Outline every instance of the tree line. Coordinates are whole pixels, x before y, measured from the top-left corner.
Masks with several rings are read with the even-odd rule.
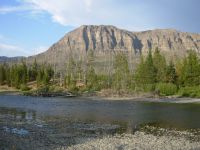
[[[150,50],[147,56],[142,55],[139,63],[134,71],[132,72],[129,65],[127,55],[123,53],[119,53],[115,55],[113,69],[112,73],[104,74],[96,74],[94,64],[93,65],[94,56],[90,56],[88,60],[87,69],[85,72],[81,68],[81,62],[77,63],[72,59],[69,66],[70,66],[67,72],[70,73],[66,76],[67,82],[64,83],[68,87],[76,87],[76,81],[81,79],[84,80],[84,84],[88,90],[112,89],[119,92],[158,92],[158,94],[166,95],[170,95],[177,94],[178,91],[183,93],[180,95],[188,94],[188,87],[189,89],[190,93],[194,93],[194,96],[200,93],[197,89],[199,89],[200,79],[200,62],[198,56],[196,52],[192,50],[188,51],[188,53],[186,57],[179,61],[167,61],[165,57],[161,54],[159,49],[157,47],[154,52]],[[81,77],[77,75],[81,73]],[[74,64],[79,64],[78,66]]]
[[[18,89],[27,90],[28,88],[27,84],[28,82],[37,81],[37,86],[44,85],[48,85],[54,74],[54,72],[51,66],[49,65],[38,65],[36,61],[36,59],[33,64],[31,66],[27,66],[25,62],[23,61],[19,64],[11,65],[4,63],[5,64],[0,64],[0,85],[4,85],[5,84],[11,87],[14,87]]]
[[[123,53],[119,53],[114,56],[113,68],[114,69],[107,74],[97,74],[95,70],[94,61],[95,63],[95,57],[93,52],[89,50],[87,57],[87,61],[77,60],[72,57],[69,59],[67,64],[63,82],[64,87],[72,91],[97,91],[103,89],[112,89],[118,92],[156,92],[163,95],[172,95],[178,92],[182,95],[189,96],[200,96],[200,90],[199,86],[200,82],[200,62],[198,56],[196,52],[191,50],[188,53],[186,57],[179,61],[174,62],[172,60],[168,62],[165,57],[161,54],[159,49],[157,47],[154,52],[150,50],[146,56],[142,55],[139,63],[136,67],[136,69],[132,72],[129,65],[127,55]],[[32,65],[27,67],[26,63],[22,61],[21,64],[9,66],[8,64],[0,64],[0,85],[6,84],[13,87],[20,88],[27,87],[27,83],[33,81],[37,81],[37,86],[46,85],[46,86],[50,84],[50,80],[54,77],[54,71],[50,65],[38,65],[35,59],[35,61]]]

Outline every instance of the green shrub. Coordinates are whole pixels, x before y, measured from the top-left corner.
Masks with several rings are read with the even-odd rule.
[[[151,92],[155,90],[155,84],[144,84],[143,87],[144,92]]]
[[[27,85],[23,84],[21,86],[20,84],[20,89],[23,91],[29,91],[30,89]]]
[[[158,83],[156,86],[156,90],[160,92],[161,95],[169,96],[170,95],[174,95],[177,91],[177,86],[175,84],[169,83]]]
[[[180,88],[179,92],[177,93],[181,96],[188,97],[200,97],[200,86],[193,86],[191,87],[184,87]]]
[[[36,92],[39,93],[45,93],[49,92],[49,86],[42,86],[38,88]]]
[[[141,92],[153,92],[155,89],[155,84],[139,84],[135,86],[134,87],[134,91]]]

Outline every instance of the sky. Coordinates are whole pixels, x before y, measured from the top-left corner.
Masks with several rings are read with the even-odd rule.
[[[68,32],[82,25],[113,25],[123,29],[134,31],[141,31],[155,29],[173,28],[179,31],[198,33],[200,33],[200,0],[0,0],[0,56],[6,56],[10,57],[17,56],[28,56],[37,54],[46,50],[54,43],[64,36]]]

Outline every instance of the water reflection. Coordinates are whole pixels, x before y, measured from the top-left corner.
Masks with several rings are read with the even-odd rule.
[[[10,108],[0,107],[0,115],[3,116],[9,116],[11,118],[18,120],[24,120],[29,121],[36,120],[36,111],[23,109],[24,110],[15,108]]]
[[[200,104],[184,104],[162,103],[139,102],[129,101],[113,101],[91,100],[79,98],[70,98],[66,99],[60,98],[47,98],[15,96],[0,96],[0,114],[11,115],[15,119],[33,120],[40,119],[47,121],[50,120],[47,118],[60,118],[60,122],[63,122],[63,120],[67,120],[71,122],[91,123],[108,124],[115,124],[119,125],[124,128],[125,132],[132,133],[140,124],[151,123],[156,123],[171,127],[184,128],[194,128],[192,129],[200,128]],[[5,109],[8,107],[13,109]]]
[[[6,126],[4,126],[3,129],[5,132],[16,134],[22,136],[24,136],[28,134],[30,132],[22,128],[18,129],[19,128],[10,128]]]
[[[171,127],[194,129],[200,128],[200,105],[196,104],[180,104],[158,103],[123,101],[110,101],[92,100],[77,98],[70,98],[66,99],[58,98],[41,98],[17,96],[0,96],[0,149],[5,146],[5,149],[12,149],[11,145],[16,146],[16,149],[30,149],[30,147],[37,149],[41,148],[41,144],[44,148],[58,145],[70,145],[77,144],[82,140],[94,137],[100,137],[103,135],[111,135],[117,133],[133,133],[139,129],[146,126]],[[30,138],[30,141],[26,140]]]

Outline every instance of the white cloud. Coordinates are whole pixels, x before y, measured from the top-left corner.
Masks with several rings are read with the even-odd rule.
[[[26,51],[22,48],[16,45],[1,43],[0,44],[0,56],[7,56],[11,57],[16,56],[28,56],[30,53]]]
[[[6,56],[10,57],[19,56],[29,56],[38,54],[46,51],[47,49],[48,51],[49,46],[39,46],[35,48],[26,47],[26,49],[24,46],[20,46],[16,44],[13,44],[13,40],[10,39],[1,34],[0,35],[0,56]]]
[[[92,7],[94,0],[61,0],[57,1],[53,0],[42,0],[44,1],[38,0],[28,0],[30,1],[25,0],[24,2],[27,6],[28,4],[35,7],[44,12],[46,12],[50,14],[54,22],[57,22],[63,25],[69,25],[76,26],[82,24],[84,23],[82,22],[86,22],[91,19]]]
[[[147,12],[144,10],[143,4],[139,4],[133,5],[133,3],[126,4],[126,2],[121,2],[114,0],[17,0],[20,2],[18,6],[10,7],[0,7],[0,12],[5,13],[13,12],[28,11],[29,13],[28,14],[40,15],[43,13],[49,14],[53,21],[65,26],[72,26],[76,27],[85,24],[97,24],[95,25],[104,24],[111,24],[116,26],[133,30],[137,30],[144,29],[150,26],[149,24],[155,21],[143,14]],[[26,14],[27,16],[27,13],[23,13]],[[140,8],[143,7],[143,9]]]
[[[24,3],[20,3],[20,5],[14,6],[1,6],[0,9],[0,14],[5,14],[9,13],[22,12],[27,11],[31,13],[38,13],[40,12],[41,14],[41,10],[36,7],[37,6],[30,4],[32,3],[26,3],[22,2]]]

